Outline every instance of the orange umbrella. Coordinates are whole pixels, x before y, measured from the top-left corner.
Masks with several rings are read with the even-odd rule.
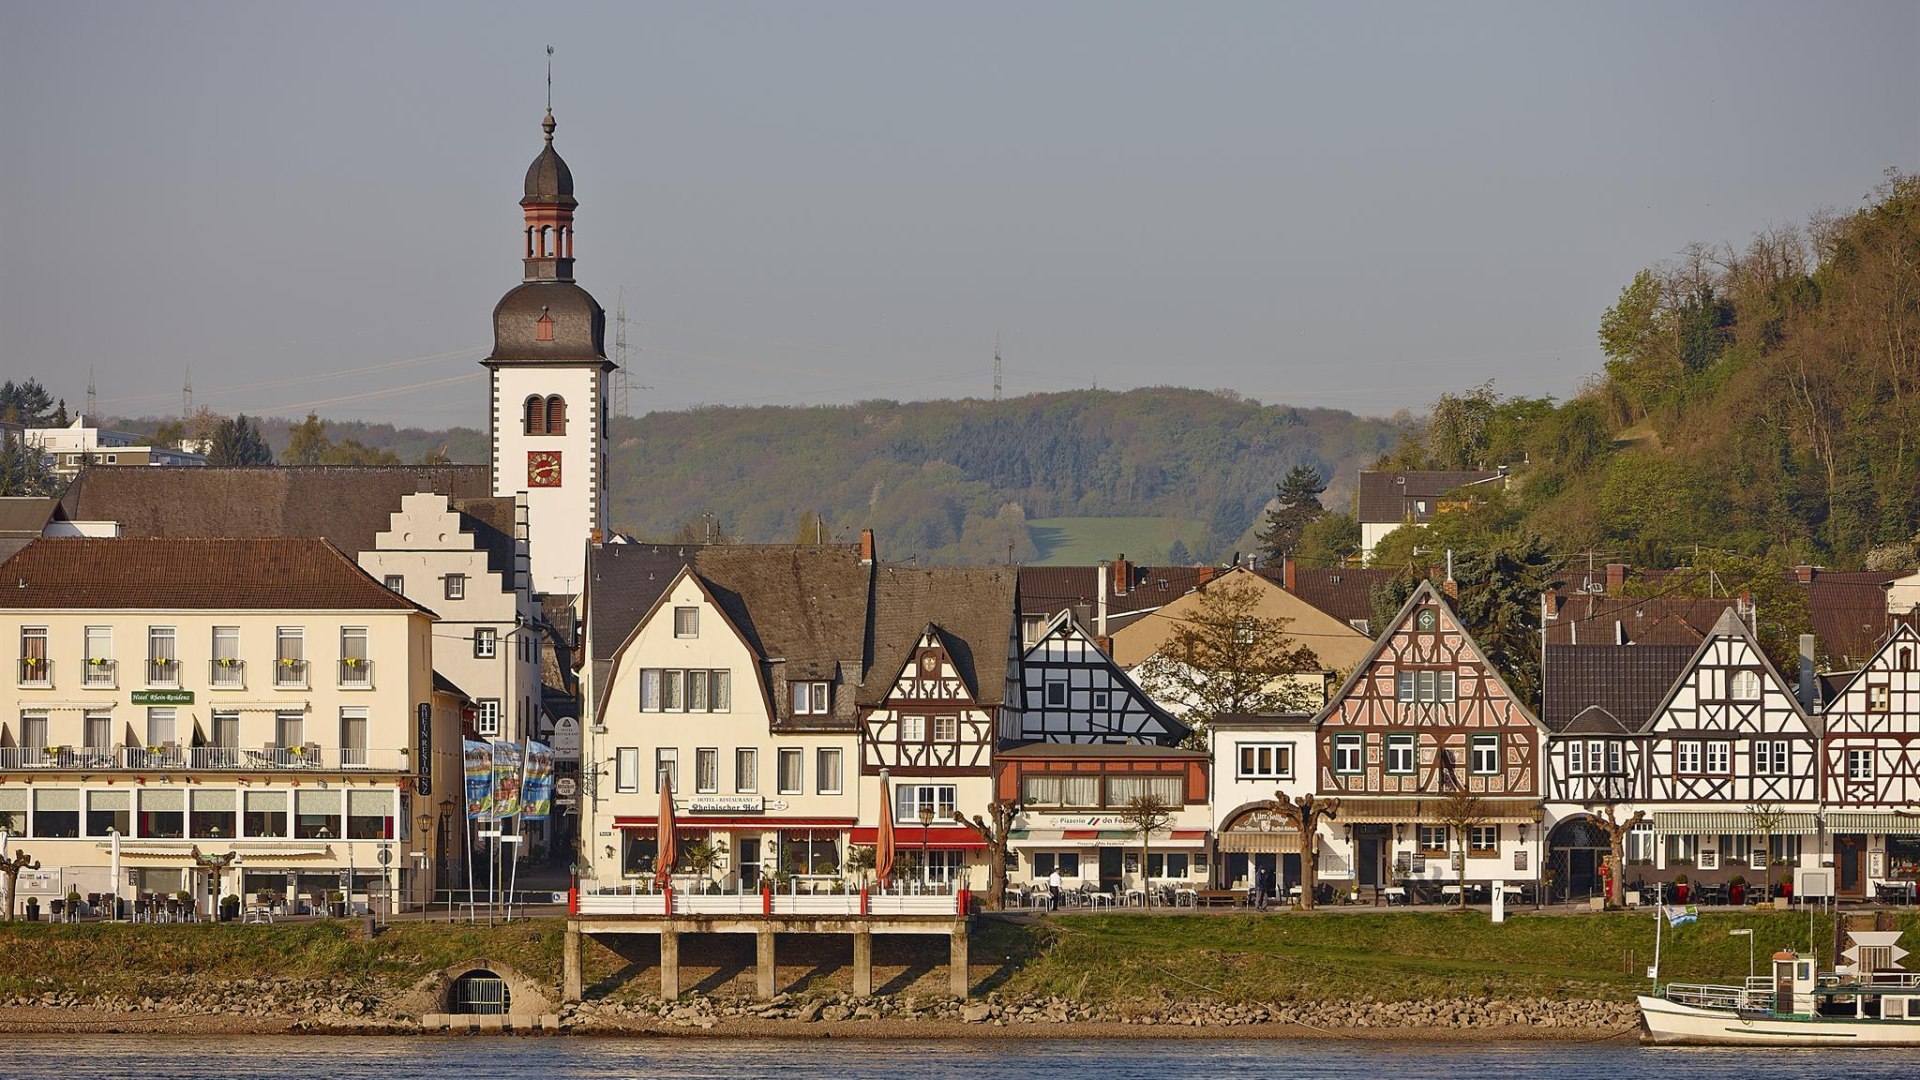
[[[876,874],[882,885],[889,884],[894,870],[895,854],[894,824],[888,772],[883,769],[880,774],[880,810],[875,857]]]
[[[660,777],[661,801],[658,824],[657,854],[655,880],[656,887],[663,889],[670,885],[672,872],[678,857],[678,848],[675,828],[676,823],[670,779],[663,773]]]

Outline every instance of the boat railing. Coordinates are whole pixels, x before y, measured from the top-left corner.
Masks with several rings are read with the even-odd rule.
[[[1773,1003],[1770,988],[1765,986],[1757,990],[1750,986],[1738,986],[1695,984],[1670,984],[1665,992],[1666,999],[1678,1004],[1701,1008],[1747,1011],[1763,1010],[1771,1011]],[[1766,980],[1754,980],[1764,984]]]
[[[1865,979],[1860,980],[1859,984],[1863,989],[1878,990],[1891,990],[1920,988],[1920,972],[1913,972],[1889,970],[1871,972]]]

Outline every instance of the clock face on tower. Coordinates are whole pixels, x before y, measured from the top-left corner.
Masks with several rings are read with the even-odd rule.
[[[528,483],[530,487],[559,487],[562,480],[562,455],[560,451],[529,451],[527,457],[527,469]]]

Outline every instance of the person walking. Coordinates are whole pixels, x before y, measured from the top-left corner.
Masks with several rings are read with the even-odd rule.
[[[1048,880],[1049,897],[1048,906],[1048,911],[1057,911],[1060,905],[1063,886],[1062,877],[1057,867],[1050,874]]]

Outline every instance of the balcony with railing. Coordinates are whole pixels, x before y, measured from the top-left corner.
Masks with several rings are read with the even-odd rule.
[[[179,687],[180,665],[176,657],[152,657],[147,663],[147,684],[152,687],[175,688]]]
[[[346,689],[371,689],[373,684],[373,660],[362,657],[346,657],[339,662],[339,687]]]
[[[245,661],[235,658],[219,658],[209,661],[209,686],[213,689],[245,689]]]
[[[18,682],[20,686],[32,688],[50,688],[53,684],[51,659],[43,657],[23,657],[18,660]]]
[[[83,671],[83,686],[87,688],[100,689],[112,689],[117,687],[118,678],[117,661],[102,657],[90,657],[85,660]]]
[[[322,747],[315,743],[297,747],[155,746],[72,747],[68,746],[0,747],[0,769],[84,770],[89,772],[128,771],[292,771],[357,770],[398,773],[411,771],[408,749],[372,749],[353,747]]]
[[[719,915],[789,917],[950,916],[965,914],[970,906],[970,891],[935,882],[917,887],[862,888],[858,882],[834,882],[832,891],[808,893],[795,889],[762,891],[701,885],[684,875],[675,875],[680,885],[665,891],[653,889],[650,881],[580,892],[577,903],[578,914],[608,916],[714,916]]]
[[[284,689],[308,689],[308,662],[302,659],[281,657],[275,660],[274,687]]]

